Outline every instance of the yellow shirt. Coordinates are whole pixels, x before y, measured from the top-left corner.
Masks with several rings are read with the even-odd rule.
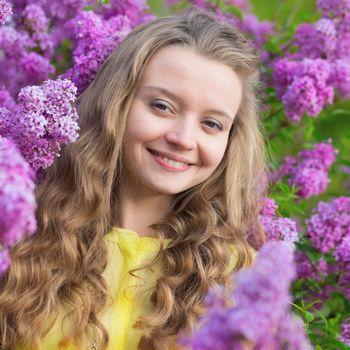
[[[154,288],[157,277],[161,272],[161,265],[153,267],[153,272],[146,270],[137,271],[136,275],[146,278],[147,288],[140,288],[144,279],[131,276],[128,272],[132,269],[143,265],[153,257],[155,256],[159,249],[160,243],[159,239],[150,237],[141,237],[135,232],[130,230],[118,228],[113,228],[105,237],[108,249],[108,261],[106,269],[103,274],[109,287],[110,294],[112,298],[105,311],[101,317],[101,321],[107,329],[109,336],[109,341],[108,350],[136,350],[142,332],[132,327],[135,322],[141,315],[146,315],[150,309],[150,294]],[[62,339],[61,321],[64,315],[63,310],[56,320],[53,326],[43,340],[42,345],[42,350],[58,350],[63,348],[57,346]],[[68,350],[80,350],[74,344],[70,344],[63,349]],[[167,238],[164,242],[164,246],[167,246],[171,240]],[[232,267],[235,265],[235,255],[231,261]],[[62,327],[67,330],[69,323]],[[28,350],[22,348],[16,350]],[[87,348],[95,349],[93,346]]]

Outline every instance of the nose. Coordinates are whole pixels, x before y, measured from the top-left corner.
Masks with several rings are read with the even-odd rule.
[[[191,121],[177,121],[176,125],[173,126],[171,131],[170,129],[165,135],[165,138],[167,142],[175,146],[180,149],[185,150],[190,150],[194,149],[196,144],[196,140],[195,131]]]

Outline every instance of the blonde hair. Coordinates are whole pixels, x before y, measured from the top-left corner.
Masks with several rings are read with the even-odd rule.
[[[53,319],[63,304],[71,309],[70,315],[74,320],[72,328],[63,341],[80,340],[85,333],[93,334],[97,340],[99,349],[105,349],[108,342],[108,335],[98,316],[107,304],[108,288],[102,275],[107,263],[107,254],[104,236],[112,227],[118,207],[117,199],[122,173],[121,157],[127,116],[143,72],[151,57],[161,48],[173,45],[183,46],[203,56],[231,67],[240,77],[243,83],[243,95],[239,110],[232,128],[224,158],[213,174],[204,182],[177,195],[170,213],[163,221],[154,225],[162,236],[174,238],[168,246],[160,251],[152,263],[162,260],[165,269],[157,281],[151,300],[154,308],[153,313],[142,318],[136,325],[144,331],[138,349],[168,349],[180,331],[193,327],[207,289],[217,284],[229,285],[230,273],[223,273],[229,262],[232,252],[229,245],[233,244],[237,250],[237,269],[252,263],[252,255],[248,240],[254,238],[246,236],[250,228],[256,226],[262,195],[261,185],[265,172],[264,147],[257,115],[256,89],[258,85],[257,57],[250,45],[234,28],[219,23],[208,15],[197,11],[190,11],[183,15],[160,18],[134,29],[104,63],[93,82],[79,98],[79,112],[81,123],[81,135],[77,142],[64,148],[61,156],[47,171],[36,191],[38,230],[35,235],[24,240],[13,249],[11,268],[3,280],[0,291],[0,348],[13,348],[19,344],[40,345],[40,340],[48,330],[47,321]],[[262,231],[258,239],[263,240]]]

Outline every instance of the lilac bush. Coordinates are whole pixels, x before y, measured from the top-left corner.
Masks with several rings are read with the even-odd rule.
[[[94,78],[98,70],[104,61],[113,50],[128,33],[132,27],[129,17],[121,15],[111,17],[106,21],[100,16],[92,12],[86,12],[76,16],[76,21],[73,26],[73,30],[75,37],[76,46],[73,52],[73,67],[66,72],[64,76],[73,81],[78,88],[79,92],[82,92]]]
[[[78,115],[73,103],[76,97],[77,89],[71,81],[67,80],[45,81],[42,86],[29,86],[22,89],[18,96],[18,103],[16,111],[10,111],[5,108],[0,108],[0,135],[6,137],[12,138],[27,161],[35,171],[48,167],[59,154],[62,144],[67,144],[75,141],[78,136]]]
[[[337,151],[330,142],[316,144],[310,149],[304,150],[298,153],[297,157],[288,156],[284,158],[284,162],[279,170],[279,175],[288,177],[288,183],[290,186],[294,186],[298,189],[297,194],[300,198],[308,198],[319,194],[325,191],[330,181],[328,175],[328,171],[335,160]]]
[[[9,2],[0,0],[0,134],[1,138],[0,169],[1,187],[9,191],[0,193],[1,222],[0,229],[0,273],[4,273],[10,263],[10,248],[22,237],[35,231],[33,192],[37,172],[51,165],[63,145],[75,141],[78,136],[78,117],[74,106],[76,96],[86,89],[107,57],[136,25],[149,21],[159,15],[192,6],[197,7],[211,14],[221,21],[239,28],[253,44],[261,58],[262,85],[259,96],[264,104],[260,110],[269,148],[277,157],[268,155],[271,168],[271,190],[262,207],[259,218],[268,242],[261,248],[253,268],[241,271],[233,277],[236,287],[229,296],[235,307],[224,308],[221,289],[212,290],[206,298],[208,313],[203,315],[200,328],[192,340],[195,349],[310,349],[309,341],[320,350],[340,350],[349,345],[350,283],[349,159],[350,137],[348,133],[350,107],[346,100],[350,95],[350,2],[346,0],[318,0],[315,11],[307,13],[298,9],[301,2],[295,3],[295,9],[283,15],[283,3],[277,10],[273,21],[261,20],[255,11],[258,6],[246,0],[168,0],[163,3],[153,0],[104,1],[86,0],[13,0]],[[293,261],[291,241],[296,247]],[[303,322],[292,314],[292,310],[302,318]],[[287,293],[291,285],[293,296]]]
[[[22,238],[26,234],[33,234],[36,229],[35,211],[36,205],[34,193],[35,186],[34,179],[34,173],[20,153],[13,142],[4,138],[0,137],[0,249],[0,275],[4,272],[10,263],[10,259],[8,249]]]
[[[263,208],[261,209],[260,220],[268,240],[273,241],[286,241],[292,243],[298,241],[298,234],[297,229],[296,222],[288,218],[276,216],[276,211],[278,207],[274,200],[270,198],[265,198]]]
[[[191,345],[192,350],[210,350],[214,349],[225,350],[244,349],[244,344],[249,345],[256,349],[265,350],[296,349],[300,350],[310,349],[302,323],[299,319],[292,316],[290,308],[291,296],[289,292],[289,286],[296,274],[293,259],[294,244],[286,242],[269,242],[262,247],[252,268],[241,270],[233,276],[234,288],[231,297],[235,305],[231,307],[224,307],[223,297],[224,293],[219,289],[215,289],[209,293],[206,299],[208,310],[200,323],[200,327],[193,338],[184,340],[184,344]]]
[[[10,4],[5,0],[0,0],[0,25],[4,24],[6,22],[7,18],[11,16],[12,14],[12,8]]]

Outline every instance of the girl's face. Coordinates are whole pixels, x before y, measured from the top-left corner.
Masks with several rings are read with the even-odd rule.
[[[160,194],[176,194],[188,189],[206,180],[214,171],[222,159],[227,145],[229,132],[240,104],[242,93],[242,84],[236,73],[224,64],[202,57],[190,50],[179,46],[171,46],[159,50],[151,59],[145,70],[128,115],[125,144],[124,142],[123,160],[129,185],[138,192],[144,190]]]

